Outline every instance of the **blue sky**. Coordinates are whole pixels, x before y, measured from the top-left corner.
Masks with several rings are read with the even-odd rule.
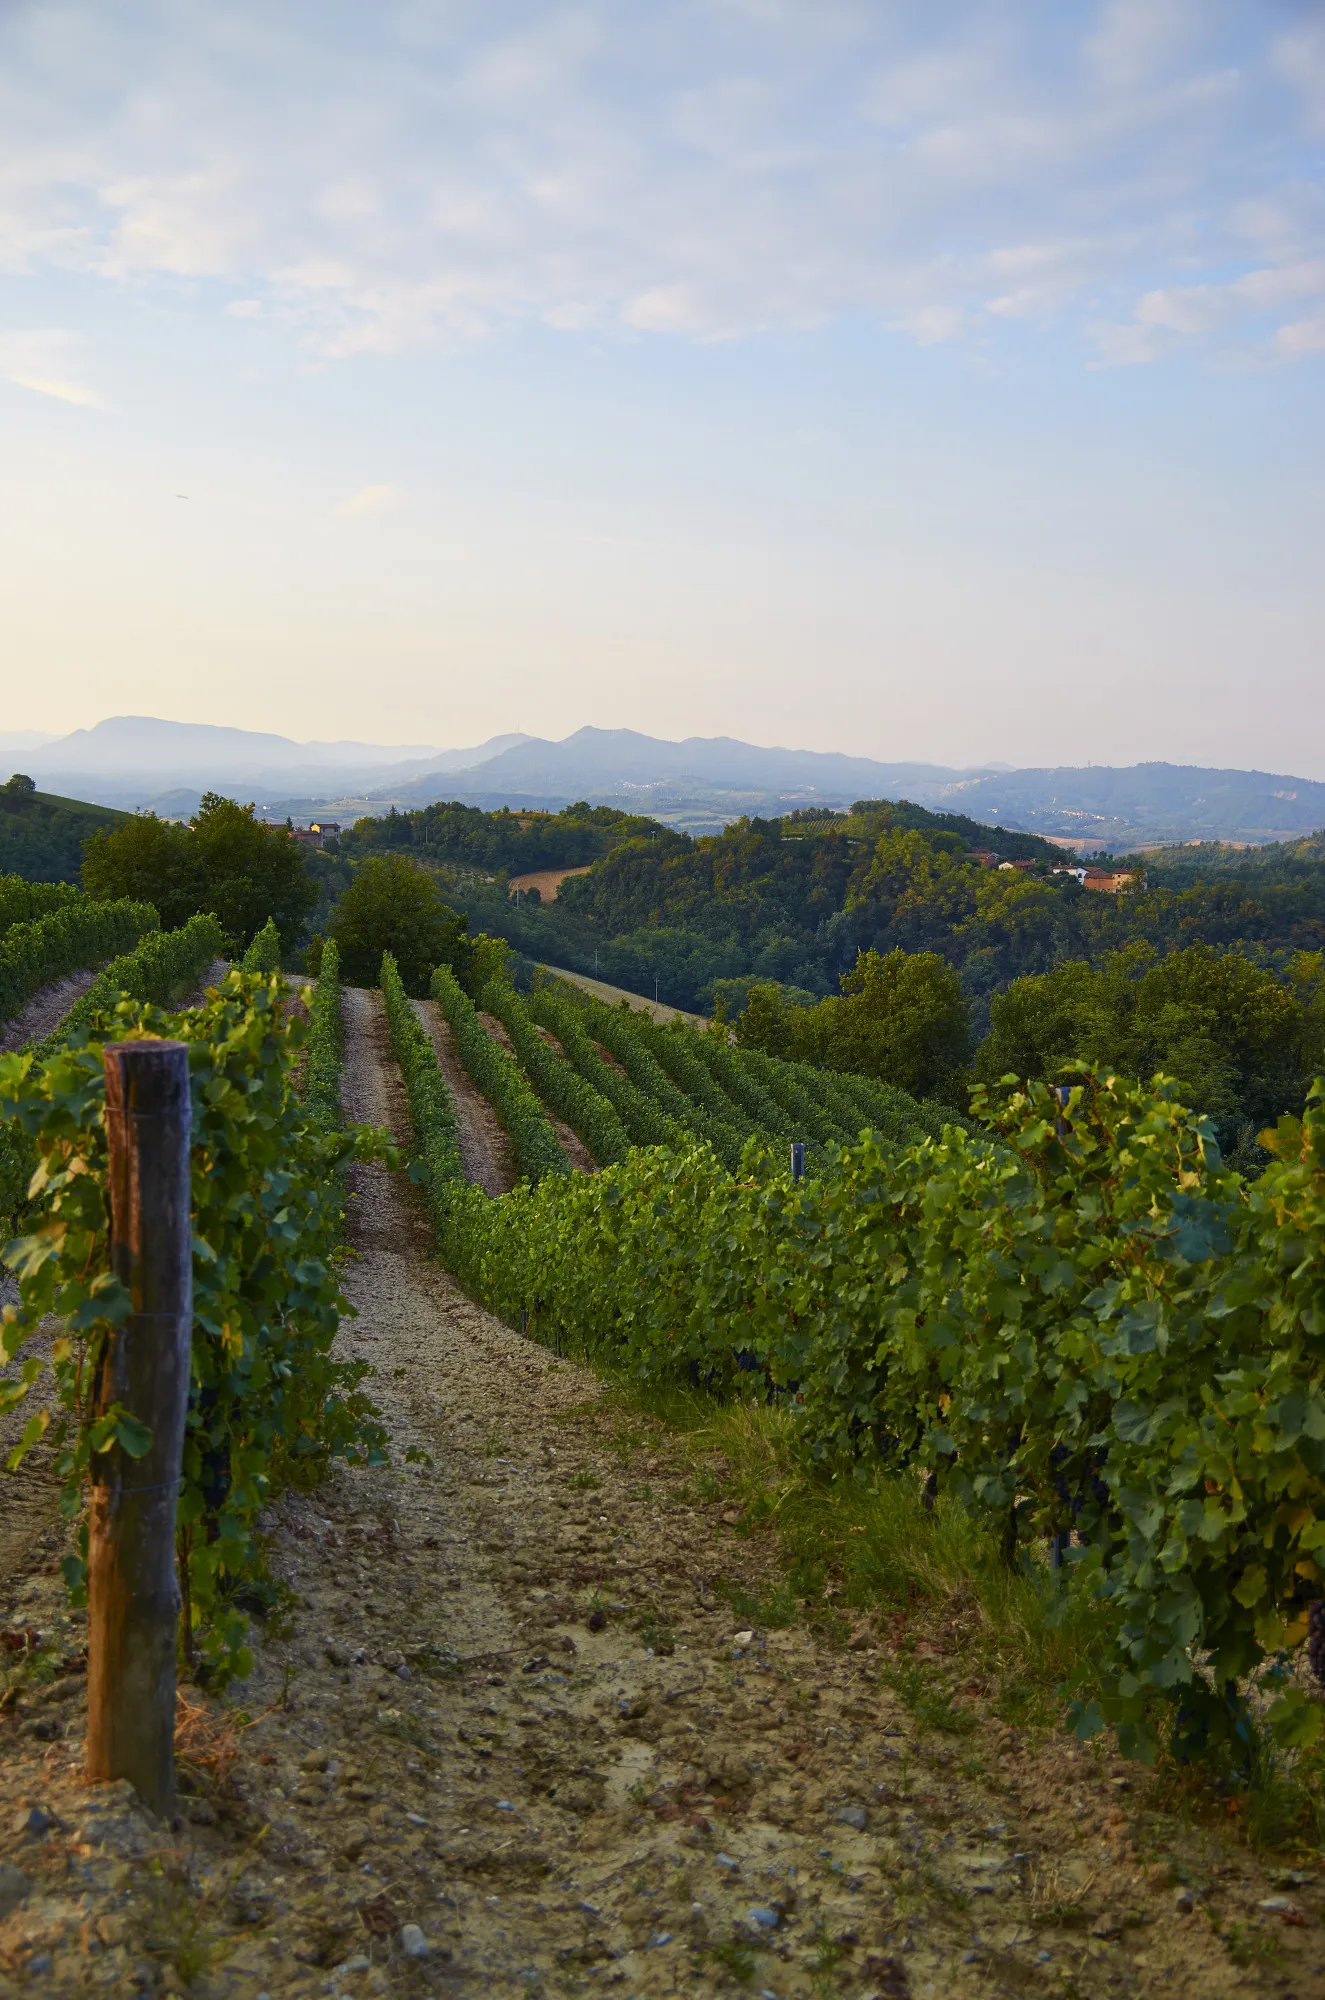
[[[61,729],[132,711],[329,737],[463,744],[514,726],[556,736],[586,722],[956,762],[1190,761],[1325,773],[1322,721],[1325,8],[1282,0],[1097,0],[1095,5],[746,0],[595,4],[214,5],[10,3],[0,8],[0,661],[5,727]]]

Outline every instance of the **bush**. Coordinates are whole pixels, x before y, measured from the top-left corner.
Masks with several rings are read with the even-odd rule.
[[[448,1211],[448,1259],[490,1307],[550,1343],[604,1356],[642,1382],[704,1382],[721,1393],[745,1385],[786,1402],[806,1451],[828,1469],[932,1474],[940,1490],[992,1525],[1010,1561],[1031,1544],[1076,1535],[1061,1571],[1041,1574],[1064,1614],[1086,1601],[1099,1621],[1099,1645],[1071,1715],[1083,1737],[1112,1722],[1125,1752],[1150,1757],[1165,1740],[1246,1754],[1260,1726],[1246,1693],[1258,1675],[1267,1726],[1281,1745],[1309,1745],[1325,1734],[1325,1709],[1284,1671],[1325,1589],[1325,1085],[1302,1123],[1287,1117],[1267,1140],[1277,1157],[1249,1189],[1223,1164],[1210,1123],[1186,1110],[1165,1078],[1144,1089],[1079,1064],[1069,1104],[1009,1078],[987,1112],[993,1136],[952,1127],[901,1152],[870,1139],[836,1156],[832,1173],[799,1184],[748,1157],[736,1179],[708,1153],[635,1152],[601,1174],[519,1188],[502,1200]]]
[[[270,974],[280,969],[281,951],[281,942],[279,933],[273,919],[269,918],[262,929],[255,935],[244,954],[241,964],[244,971]]]
[[[304,1100],[311,1115],[326,1129],[335,1129],[341,1125],[340,1078],[343,1049],[343,1027],[338,953],[334,942],[328,942],[320,956],[320,970],[309,1001],[309,1031],[305,1069]]]
[[[387,953],[380,968],[380,979],[393,1054],[402,1072],[410,1102],[415,1154],[425,1184],[434,1198],[452,1184],[466,1184],[459,1147],[453,1099],[441,1072],[433,1044],[411,1004],[394,961]]]
[[[66,1323],[50,1363],[71,1424],[62,1453],[67,1513],[78,1510],[91,1455],[115,1439],[133,1450],[135,1419],[121,1412],[109,1436],[87,1420],[85,1390],[90,1362],[129,1302],[109,1267],[102,1042],[147,1033],[188,1043],[192,1106],[192,1197],[195,1243],[192,1378],[176,1524],[186,1644],[215,1680],[252,1670],[234,1587],[263,1570],[258,1518],[279,1486],[336,1456],[353,1463],[385,1463],[384,1434],[359,1386],[367,1365],[334,1360],[331,1351],[345,1302],[334,1268],[343,1211],[339,1167],[350,1158],[389,1157],[385,1135],[328,1133],[307,1115],[291,1084],[303,1023],[284,1012],[280,980],[235,972],[198,1007],[175,1015],[121,999],[43,1065],[17,1056],[0,1059],[0,1112],[18,1123],[43,1168],[43,1203],[27,1237],[9,1247],[21,1301],[7,1310],[0,1353],[10,1360],[49,1313]],[[34,1358],[18,1380],[0,1384],[0,1413],[19,1405],[42,1370]],[[81,1590],[86,1529],[77,1554],[65,1560],[66,1579]],[[20,1455],[45,1431],[40,1413],[21,1435]]]
[[[189,989],[219,954],[225,941],[215,918],[200,915],[177,932],[152,933],[132,952],[115,959],[98,974],[92,985],[50,1034],[22,1054],[36,1064],[45,1062],[101,1012],[111,1009],[122,997],[159,1004],[167,1003]],[[0,1234],[17,1225],[36,1158],[32,1146],[15,1124],[0,1122]]]
[[[17,874],[0,875],[0,940],[14,924],[30,922],[64,908],[80,904],[86,900],[82,892],[68,882],[32,882]]]

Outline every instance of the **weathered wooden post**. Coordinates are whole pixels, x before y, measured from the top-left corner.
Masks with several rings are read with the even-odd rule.
[[[189,1389],[192,1304],[189,1069],[186,1043],[146,1038],[104,1048],[112,1270],[132,1292],[133,1310],[108,1341],[93,1395],[96,1413],[118,1403],[152,1431],[147,1455],[133,1459],[117,1444],[92,1459],[87,1604],[89,1635],[87,1775],[91,1783],[126,1778],[153,1812],[171,1818],[175,1809],[174,1739],[176,1644],[180,1604],[175,1562],[175,1517]]]

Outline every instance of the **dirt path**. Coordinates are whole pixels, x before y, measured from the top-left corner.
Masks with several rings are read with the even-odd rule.
[[[510,1141],[493,1108],[473,1085],[456,1051],[450,1029],[436,1001],[426,1000],[411,1002],[429,1034],[455,1104],[459,1148],[466,1177],[494,1196],[508,1192],[518,1176]],[[380,1010],[380,996],[357,989],[345,990],[347,1033],[354,1034],[356,1024],[375,1006]]]
[[[21,1405],[0,1416],[0,1594],[11,1580],[26,1576],[31,1569],[41,1567],[49,1551],[47,1543],[53,1527],[59,1540],[58,1507],[60,1484],[55,1472],[56,1448],[44,1439],[31,1450],[17,1474],[4,1470],[5,1462],[32,1416],[40,1409],[56,1409],[53,1379],[46,1373]],[[0,1367],[0,1382],[18,1380],[26,1358],[48,1361],[57,1328],[48,1324],[37,1332],[10,1364]],[[7,1275],[0,1278],[0,1307],[18,1301],[17,1280]]]
[[[41,989],[18,1014],[0,1025],[0,1054],[23,1049],[28,1042],[45,1039],[88,988],[97,974],[89,969],[71,974]]]
[[[1318,1916],[1309,1886],[1284,1899],[1302,1922],[1286,1928],[1263,1873],[1199,1837],[1204,1879],[1175,1885],[1140,1773],[1051,1733],[1037,1740],[989,1720],[961,1739],[927,1733],[882,1682],[873,1636],[846,1650],[733,1619],[727,1593],[766,1591],[774,1573],[772,1536],[746,1534],[720,1497],[700,1500],[676,1439],[617,1410],[588,1372],[522,1340],[469,1301],[428,1256],[422,1205],[402,1178],[373,1167],[356,1171],[348,1284],[360,1315],[342,1328],[342,1351],[366,1358],[393,1437],[390,1467],[343,1471],[272,1510],[272,1563],[290,1598],[259,1636],[254,1674],[219,1710],[230,1729],[190,1766],[184,1827],[172,1838],[119,1795],[78,1790],[78,1675],[22,1700],[0,1741],[0,1995],[183,1991],[160,1968],[187,1962],[202,2000],[393,1994],[454,1999],[752,1993],[776,2000],[948,2000],[948,1996],[1151,1996],[1164,2000],[1322,1993]],[[375,995],[349,996],[346,1112],[409,1130]],[[76,1655],[77,1625],[62,1627],[52,1579],[41,1579],[22,1604]],[[53,1823],[24,1833],[34,1807]],[[1231,1953],[1205,1912],[1240,1943]]]

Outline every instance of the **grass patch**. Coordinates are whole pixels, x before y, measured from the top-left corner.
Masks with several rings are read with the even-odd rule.
[[[1086,1680],[1100,1617],[1092,1603],[1062,1598],[1052,1572],[1028,1555],[1015,1571],[1003,1560],[997,1526],[987,1526],[947,1497],[927,1505],[918,1476],[881,1470],[868,1477],[811,1464],[799,1448],[792,1415],[777,1407],[754,1402],[723,1405],[675,1390],[643,1393],[646,1408],[673,1421],[691,1466],[687,1497],[700,1501],[726,1500],[751,1520],[756,1535],[775,1534],[785,1576],[762,1595],[734,1588],[730,1601],[737,1621],[772,1630],[803,1618],[828,1640],[847,1640],[863,1616],[872,1616],[884,1647],[905,1659],[921,1636],[941,1645],[953,1678],[978,1676],[996,1714],[1020,1723],[1048,1723],[1062,1711],[1058,1688]],[[907,1683],[918,1719],[955,1734],[971,1727],[970,1711],[956,1708],[936,1676],[924,1670]]]
[[[954,1702],[951,1690],[920,1662],[907,1667],[897,1666],[885,1667],[881,1677],[899,1696],[921,1728],[951,1734],[967,1734],[975,1727],[976,1719],[969,1709],[961,1707]]]
[[[720,1942],[709,1946],[709,1956],[740,1984],[747,1985],[752,1981],[756,1968],[755,1952],[750,1946],[732,1940]]]

